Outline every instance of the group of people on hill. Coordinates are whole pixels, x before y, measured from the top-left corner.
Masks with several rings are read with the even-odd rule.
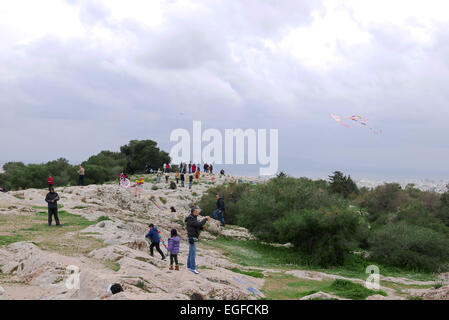
[[[55,192],[54,185],[54,179],[51,174],[50,174],[47,180],[49,191],[46,196],[45,200],[48,204],[48,226],[52,226],[53,217],[57,226],[61,226],[58,215],[58,203],[57,203],[60,199],[59,195]],[[79,176],[78,183],[79,187],[84,185],[84,178],[85,170],[81,165],[78,171]]]
[[[207,216],[199,222],[198,219],[199,211],[197,207],[192,207],[188,215],[185,220],[187,235],[187,239],[189,246],[189,251],[187,259],[187,269],[195,274],[199,274],[196,265],[196,256],[197,244],[199,240],[201,231],[205,228],[206,223],[211,219]],[[48,204],[48,225],[51,226],[53,217],[57,226],[61,226],[58,214],[58,202],[60,199],[59,195],[54,191],[54,180],[50,175],[48,181],[49,187],[49,192],[46,196],[45,200]],[[180,245],[180,238],[176,229],[171,229],[171,236],[168,240],[168,245],[167,249],[170,256],[170,265],[169,270],[179,270],[179,264],[178,257]],[[150,255],[154,257],[154,248],[160,254],[163,260],[167,259],[160,247],[161,238],[158,229],[152,224],[150,224],[148,233],[144,236],[150,241]],[[225,227],[224,215],[225,213],[225,206],[224,199],[218,194],[216,195],[217,203],[217,208],[213,213],[214,219],[220,221],[222,226]],[[193,180],[192,169],[199,173],[199,166],[189,164],[190,182],[189,189]],[[185,162],[177,176],[177,180],[180,173],[182,186],[184,186],[184,176],[186,167]],[[79,175],[83,177],[79,179],[79,185],[82,185],[84,180],[84,168],[80,166]],[[122,173],[119,178],[126,178],[126,176]],[[208,165],[209,172],[212,172],[212,167]],[[165,167],[167,171],[171,167]]]
[[[84,186],[84,183],[85,169],[80,165],[78,172],[78,186]],[[47,179],[48,187],[50,188],[54,186],[54,179],[50,173]]]
[[[200,234],[207,222],[209,221],[210,217],[206,217],[202,220],[198,222],[198,218],[199,213],[198,208],[194,207],[190,211],[185,220],[187,232],[187,240],[189,244],[189,251],[187,259],[187,269],[195,274],[199,274],[199,273],[196,267],[196,249]],[[170,256],[170,265],[169,270],[173,270],[180,271],[178,257],[180,245],[180,238],[176,229],[171,229],[171,236],[168,240],[168,247],[167,249]],[[167,258],[160,248],[160,244],[161,240],[158,229],[153,224],[149,224],[149,231],[145,237],[151,242],[150,247],[150,255],[154,257],[154,247],[158,251],[164,261]]]
[[[175,177],[177,186],[181,182],[181,187],[185,187],[186,174],[189,174],[189,189],[193,188],[192,187],[194,178],[198,180],[201,174],[200,168],[200,164],[195,164],[190,161],[188,165],[185,161],[179,164],[179,171],[176,172]],[[169,174],[172,170],[172,168],[169,164],[163,163],[162,170],[160,169],[157,170],[157,183],[160,183],[163,175],[165,172],[165,182],[169,184]],[[205,163],[203,167],[205,173],[213,174],[213,168],[212,164]],[[221,175],[224,175],[224,171],[223,168],[220,172]]]
[[[198,207],[192,207],[188,215],[185,219],[185,222],[187,234],[187,239],[189,246],[189,251],[187,259],[187,269],[195,274],[199,274],[199,273],[196,267],[196,256],[197,244],[199,240],[201,231],[205,228],[206,223],[211,219],[207,216],[199,222],[198,219],[199,212]],[[170,256],[170,265],[169,270],[179,270],[179,266],[178,257],[180,245],[180,238],[176,229],[171,229],[171,236],[168,240],[168,246],[167,250]],[[154,257],[154,247],[161,256],[162,260],[166,260],[166,256],[162,251],[160,247],[161,238],[158,229],[152,224],[149,225],[149,230],[145,237],[150,241],[150,255]],[[224,199],[218,194],[216,195],[217,201],[217,208],[213,214],[215,219],[221,221],[223,228],[225,225],[224,217],[225,209]]]

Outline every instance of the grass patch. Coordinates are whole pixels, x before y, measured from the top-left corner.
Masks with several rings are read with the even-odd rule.
[[[264,276],[262,272],[255,270],[247,271],[241,270],[237,268],[233,268],[228,270],[242,274],[257,278],[264,278]]]
[[[138,280],[134,286],[140,289],[149,293],[151,293],[153,292],[149,290],[146,285],[144,280]]]
[[[24,237],[25,236],[19,234],[19,235],[4,236],[0,236],[0,246],[7,245],[17,242],[24,241],[28,240]]]
[[[212,270],[214,269],[206,266],[200,266],[198,267],[197,268],[197,269],[204,270]]]
[[[143,262],[147,262],[148,263],[150,259],[142,257],[136,257],[135,260],[142,261]]]
[[[48,213],[43,211],[30,215],[0,215],[0,245],[7,245],[21,241],[31,241],[42,249],[57,252],[65,255],[74,256],[84,255],[93,250],[101,248],[105,246],[102,240],[96,239],[92,237],[81,236],[79,232],[89,226],[96,223],[95,221],[90,221],[80,216],[69,213],[65,211],[59,211],[59,217],[62,227],[57,227],[53,224],[50,228],[48,225]]]
[[[98,222],[111,220],[109,217],[105,216],[100,216],[96,221]]]
[[[393,289],[399,294],[403,294],[402,290],[411,289],[427,289],[434,288],[435,285],[426,285],[408,284],[398,283],[389,281],[385,281],[383,280],[379,283],[383,286],[388,288]]]
[[[363,285],[344,280],[324,280],[320,281],[300,279],[290,275],[280,274],[270,274],[266,279],[264,286],[262,290],[267,299],[280,300],[296,300],[321,291],[330,294],[343,298],[358,300],[363,300],[372,295],[379,294],[384,296],[388,295],[382,291],[376,291],[365,288]]]
[[[345,280],[337,279],[327,288],[325,292],[331,293],[338,296],[350,299],[357,300],[363,300],[372,295],[378,294],[384,296],[388,295],[383,291],[375,291],[367,288],[360,284]]]
[[[163,202],[164,206],[167,202],[167,199],[163,197],[159,197],[159,198],[162,204]]]
[[[82,209],[86,209],[89,207],[83,206],[77,206],[73,207],[73,209],[84,210]]]
[[[312,264],[308,258],[300,254],[291,247],[277,246],[263,243],[253,240],[246,241],[223,237],[219,237],[215,240],[203,241],[200,243],[206,246],[213,247],[220,250],[234,262],[243,266],[249,266],[264,268],[275,268],[283,270],[291,270],[295,269],[321,271],[320,272],[365,280],[367,278],[366,269],[369,265],[375,265],[379,266],[381,274],[385,276],[400,277],[406,278],[418,281],[434,281],[436,278],[434,274],[428,273],[418,272],[383,266],[377,263],[365,259],[359,255],[353,254],[343,266],[330,267],[325,269]]]
[[[106,267],[116,272],[120,270],[120,264],[118,262],[109,260],[106,260],[103,262]]]

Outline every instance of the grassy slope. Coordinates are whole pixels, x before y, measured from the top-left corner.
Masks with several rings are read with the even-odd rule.
[[[273,246],[252,241],[247,241],[224,238],[218,238],[212,241],[202,241],[203,245],[219,249],[234,262],[243,266],[250,267],[277,269],[283,271],[298,269],[316,271],[343,276],[350,278],[367,279],[365,268],[372,263],[356,255],[344,266],[323,269],[309,264],[305,258],[290,248]],[[338,280],[328,280],[318,281],[299,279],[293,276],[282,273],[268,273],[263,290],[268,299],[298,299],[309,294],[319,291],[330,293],[344,298],[355,299],[364,299],[371,294],[386,294],[382,292],[375,292],[355,283],[342,283]],[[382,275],[407,278],[412,280],[431,281],[435,279],[434,275],[379,266]],[[418,288],[425,289],[433,286],[411,285],[399,284],[382,280],[381,285],[394,289],[399,295],[403,289]]]
[[[62,225],[62,227],[53,226],[49,227],[47,224],[47,212],[43,211],[28,215],[0,215],[0,246],[9,244],[20,241],[31,241],[43,249],[58,252],[67,255],[83,255],[95,249],[103,247],[103,242],[94,238],[79,235],[79,231],[93,224],[97,223],[97,221],[90,221],[80,216],[72,214],[61,210],[58,215]]]

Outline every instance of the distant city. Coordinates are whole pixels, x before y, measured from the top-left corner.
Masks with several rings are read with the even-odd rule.
[[[422,191],[431,191],[439,193],[443,193],[448,191],[449,180],[442,180],[436,181],[428,179],[409,179],[397,181],[391,180],[379,180],[363,179],[358,180],[354,180],[359,188],[364,187],[370,188],[374,188],[385,183],[399,183],[403,189],[409,184],[414,184],[414,187]]]
[[[354,180],[359,188],[365,187],[370,188],[375,188],[380,185],[387,183],[396,183],[400,184],[403,189],[408,185],[413,183],[414,187],[422,191],[431,191],[439,193],[443,193],[448,191],[449,180],[438,180],[438,181],[430,179],[373,179],[354,179]],[[228,172],[230,173],[244,176],[243,172]],[[2,165],[5,163],[0,163],[0,173],[4,172]],[[319,179],[319,177],[310,177],[313,179]],[[250,174],[246,176],[254,176]],[[269,176],[264,178],[270,178]]]

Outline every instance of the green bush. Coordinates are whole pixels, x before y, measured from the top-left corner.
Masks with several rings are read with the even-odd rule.
[[[294,178],[281,176],[270,180],[264,184],[257,185],[252,189],[242,194],[240,199],[237,203],[237,210],[243,214],[239,214],[237,218],[238,224],[249,229],[256,237],[265,241],[274,242],[280,241],[278,233],[274,226],[274,222],[286,216],[304,209],[318,209],[322,207],[329,207],[333,206],[340,207],[348,206],[349,202],[336,194],[329,194],[326,187],[319,181],[315,181],[305,178]]]
[[[369,214],[368,218],[372,223],[379,219],[383,219],[385,224],[386,216],[389,214],[397,212],[400,207],[410,202],[410,197],[409,193],[404,191],[399,184],[393,183],[389,183],[377,187],[373,190],[361,194],[355,201],[356,204],[368,210]]]
[[[350,176],[347,176],[343,175],[343,173],[339,171],[335,171],[332,176],[329,176],[330,182],[329,186],[330,192],[339,194],[346,198],[350,197],[350,195],[355,195],[359,194],[359,190],[357,186]]]
[[[300,253],[310,256],[312,263],[325,267],[345,264],[344,263],[347,257],[352,251],[358,248],[361,241],[366,234],[367,226],[357,213],[352,212],[348,207],[339,208],[336,207],[313,209],[304,209],[300,211],[293,211],[288,213],[282,218],[274,222],[274,227],[278,235],[281,242],[291,242]]]
[[[446,264],[449,260],[449,241],[448,237],[431,229],[411,224],[401,220],[400,222],[392,223],[373,231],[369,240],[371,257],[376,261],[387,265],[429,272],[440,272],[448,269]]]
[[[225,216],[225,220],[227,224],[237,224],[237,216],[240,214],[238,208],[236,205],[242,194],[243,194],[251,189],[251,186],[248,184],[241,184],[234,183],[227,185],[222,185],[209,189],[201,198],[198,204],[202,211],[202,215],[213,216],[213,213],[216,208],[217,198],[216,200],[216,195],[219,194],[224,198],[226,211]]]

